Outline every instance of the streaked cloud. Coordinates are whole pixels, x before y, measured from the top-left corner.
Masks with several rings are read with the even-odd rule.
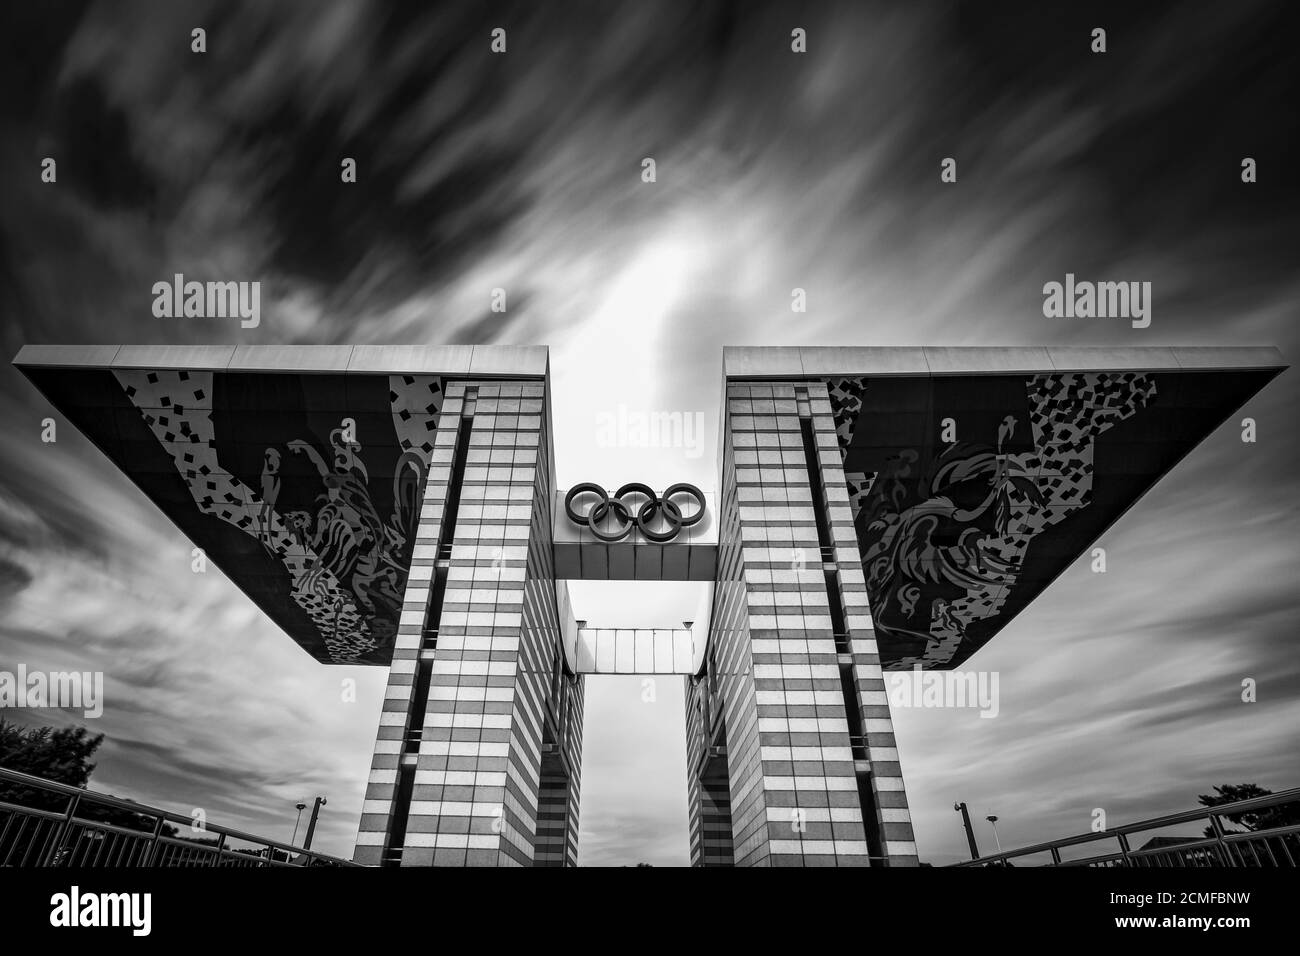
[[[5,94],[0,119],[0,344],[10,356],[25,342],[537,342],[551,345],[559,481],[717,482],[712,455],[598,447],[595,413],[627,407],[705,412],[707,448],[716,440],[722,344],[1275,344],[1296,355],[1295,187],[1285,179],[1295,82],[1277,13],[1266,4],[1191,4],[1157,11],[1105,10],[1113,50],[1101,61],[1084,53],[1093,12],[1040,6],[703,3],[636,4],[136,3],[5,5],[5,35],[23,37],[23,56],[0,59]],[[1109,573],[1074,567],[970,664],[1002,673],[1002,716],[905,710],[896,717],[922,857],[941,863],[965,852],[952,800],[998,815],[1005,846],[1086,828],[1097,805],[1119,820],[1186,807],[1216,783],[1296,784],[1300,701],[1289,643],[1296,606],[1297,457],[1292,420],[1300,389],[1289,372],[1248,405],[1262,438],[1246,447],[1226,424],[1108,533]],[[95,449],[65,426],[55,446],[38,440],[47,405],[10,367],[0,368],[0,603],[0,664],[104,670],[108,700],[97,785],[146,802],[209,807],[210,820],[286,836],[297,800],[328,793],[318,846],[346,855],[352,845],[382,694],[381,672],[315,665],[218,572],[191,574],[188,543]],[[591,683],[584,774],[583,863],[686,860],[681,701],[667,692],[649,707],[627,688]],[[264,281],[262,327],[152,318],[149,287],[174,272]],[[1154,282],[1153,327],[1043,319],[1040,286],[1067,273]],[[695,598],[677,594],[653,608],[671,619],[690,615]],[[1236,174],[1242,154],[1259,157],[1262,182],[1245,188]],[[59,186],[39,184],[35,157],[58,156]],[[201,61],[187,50],[190,27],[206,26],[210,51]],[[589,593],[590,618],[615,613],[621,599]],[[487,54],[488,30],[508,26],[509,54]],[[786,53],[794,24],[809,29],[809,55]],[[1259,679],[1258,704],[1233,703],[1245,676]],[[359,184],[338,184],[341,157],[358,158]],[[806,288],[810,312],[791,321],[790,289]],[[958,158],[958,185],[938,182],[942,157]],[[509,290],[507,316],[488,311],[493,287]],[[640,182],[643,157],[657,159],[658,183]],[[341,703],[343,679],[358,680],[359,702]]]

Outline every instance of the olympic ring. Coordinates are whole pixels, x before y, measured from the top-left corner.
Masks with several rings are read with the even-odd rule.
[[[657,543],[665,543],[675,538],[682,528],[694,525],[705,515],[705,501],[703,493],[690,483],[680,483],[670,486],[660,498],[649,485],[633,482],[621,486],[611,498],[605,489],[594,483],[578,484],[569,490],[564,501],[565,512],[571,522],[588,529],[600,540],[609,543],[624,540],[636,527],[647,540]],[[584,494],[593,494],[600,498],[582,515],[577,513],[572,504],[575,498]],[[698,506],[694,513],[685,516],[680,506],[670,499],[683,494],[693,497]],[[646,499],[639,506],[631,507],[622,499],[630,494]],[[599,528],[611,515],[616,527],[610,531]],[[666,525],[663,530],[656,530],[652,525],[661,515]]]

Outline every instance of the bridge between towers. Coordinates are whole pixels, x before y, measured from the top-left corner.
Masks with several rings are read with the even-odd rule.
[[[631,483],[612,490],[589,483],[556,492],[552,509],[553,553],[566,665],[575,674],[693,675],[701,671],[707,647],[712,591],[717,564],[716,496],[685,483],[668,486],[661,495],[645,484]],[[589,626],[572,612],[568,594],[568,580],[647,581],[695,581],[708,583],[693,620],[680,627],[639,628]]]

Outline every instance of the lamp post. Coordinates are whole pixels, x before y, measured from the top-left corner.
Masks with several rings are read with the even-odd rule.
[[[1002,850],[996,828],[996,823],[999,818],[995,815],[988,815],[986,818],[992,827],[998,852],[1001,854]]]
[[[963,824],[968,842],[972,860],[979,859],[979,854],[967,806],[964,802],[954,803],[954,811],[959,812],[962,817]]]
[[[310,849],[319,813],[320,807],[327,803],[326,798],[317,796],[315,800],[309,822],[308,828],[306,832],[303,849]]]
[[[294,845],[294,841],[296,840],[296,835],[298,827],[300,823],[302,813],[305,808],[306,804],[301,802],[296,804],[297,816],[293,833],[293,837],[291,839],[291,845]]]

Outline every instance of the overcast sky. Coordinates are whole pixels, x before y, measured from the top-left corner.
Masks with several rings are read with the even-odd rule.
[[[6,3],[0,17],[0,352],[9,360],[24,343],[506,343],[550,345],[559,482],[717,483],[715,449],[722,344],[1277,345],[1293,360],[1297,349],[1296,70],[1276,3],[1143,4],[1140,21],[1120,5],[1071,4],[1067,15],[1041,4],[483,3],[159,3]],[[967,666],[1000,672],[1001,713],[901,710],[895,716],[921,859],[943,864],[965,852],[954,799],[998,817],[1005,847],[1088,829],[1097,806],[1115,823],[1189,807],[1216,783],[1300,786],[1300,658],[1297,654],[1297,375],[1287,372],[1246,407],[1260,425],[1256,445],[1225,424],[1106,535],[1107,575],[1077,563]],[[317,665],[218,572],[191,574],[188,541],[72,428],[41,444],[47,404],[6,362],[0,371],[0,668],[103,670],[108,692],[96,787],[283,839],[292,831],[295,801],[328,795],[316,846],[350,856],[381,702],[384,671]],[[643,704],[639,680],[588,680],[581,863],[687,862],[681,688],[661,678],[656,704]],[[262,281],[262,323],[152,317],[152,284],[178,271],[191,278]],[[1042,317],[1042,285],[1065,276],[1153,282],[1152,324]],[[703,413],[703,451],[602,448],[598,416],[618,410]],[[671,623],[691,614],[697,595],[688,587],[630,591],[583,586],[578,609],[594,622]],[[73,714],[18,712],[25,722],[71,722]],[[339,183],[341,158],[357,159],[358,183]],[[807,290],[808,313],[791,315],[791,288]],[[1092,27],[1107,28],[1107,53],[1090,53]],[[489,53],[492,28],[507,29],[507,53]],[[1242,157],[1258,160],[1258,183],[1241,183]],[[44,156],[57,159],[57,184],[39,182]],[[1258,680],[1258,703],[1239,702],[1244,677]],[[360,700],[340,702],[343,678],[359,680]],[[807,54],[790,52],[792,28],[807,29]],[[494,287],[507,289],[508,312],[488,311]],[[943,158],[957,159],[958,182],[939,182]],[[207,53],[190,52],[192,28],[207,29]],[[645,157],[656,160],[657,183],[641,182]]]

